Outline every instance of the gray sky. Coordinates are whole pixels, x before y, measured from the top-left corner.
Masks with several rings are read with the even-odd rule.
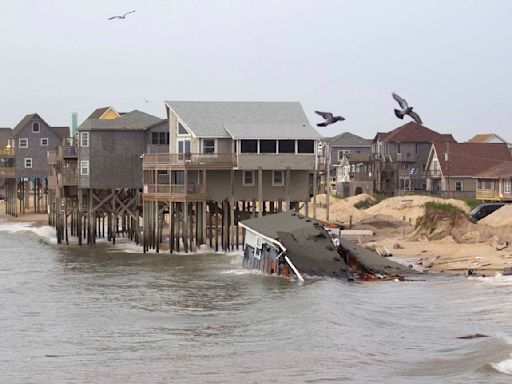
[[[512,1],[505,0],[351,1],[294,0],[140,1],[0,0],[0,126],[14,126],[25,114],[37,112],[52,125],[69,125],[72,111],[78,112],[80,123],[96,108],[111,105],[122,112],[137,109],[163,117],[165,100],[301,101],[313,125],[321,120],[312,111],[318,109],[342,114],[348,120],[327,128],[319,128],[320,134],[331,135],[348,131],[370,138],[378,131],[388,131],[402,124],[394,116],[395,103],[390,94],[395,91],[408,100],[422,118],[426,126],[444,133],[453,133],[457,140],[465,140],[476,133],[495,132],[511,142],[512,90]],[[122,21],[106,21],[109,16],[133,10],[137,11]]]

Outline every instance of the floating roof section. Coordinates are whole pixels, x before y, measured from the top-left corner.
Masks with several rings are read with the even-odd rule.
[[[144,130],[166,120],[137,110],[133,111],[125,114],[115,119],[106,120],[98,119],[86,119],[78,128],[78,130]]]
[[[315,221],[311,219],[298,214],[294,211],[288,211],[261,217],[242,221],[241,224],[254,232],[279,242],[286,248],[286,254],[301,274],[306,274],[312,276],[326,276],[353,279],[352,274],[336,252],[328,234],[322,226]]]
[[[269,138],[285,137],[290,138],[321,138],[319,134],[310,124],[299,102],[231,102],[179,101],[167,101],[166,105],[178,115],[179,119],[183,121],[196,137],[223,138],[233,138],[227,129],[231,130],[233,134],[240,138],[251,138],[257,133],[256,138],[261,138],[260,135]],[[263,131],[256,131],[259,126]],[[271,132],[277,137],[271,137]],[[274,132],[269,131],[274,128]]]

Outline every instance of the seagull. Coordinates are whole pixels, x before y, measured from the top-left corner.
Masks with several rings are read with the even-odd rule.
[[[405,99],[401,98],[400,96],[393,92],[392,95],[393,99],[398,102],[398,103],[402,109],[403,110],[394,109],[395,114],[399,119],[403,119],[404,115],[409,115],[416,123],[421,124],[422,124],[422,120],[421,119],[417,113],[413,112],[413,107],[409,107]]]
[[[113,16],[109,18],[108,19],[108,20],[119,19],[125,19],[127,15],[135,12],[135,10],[133,10],[131,11],[126,13],[120,16],[119,15],[117,16]]]
[[[339,121],[344,121],[345,119],[344,117],[340,116],[333,116],[333,114],[329,112],[325,112],[315,111],[315,113],[323,117],[325,121],[316,125],[319,127],[325,127],[331,124],[335,123]]]

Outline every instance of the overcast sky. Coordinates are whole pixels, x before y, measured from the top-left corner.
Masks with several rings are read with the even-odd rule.
[[[51,125],[70,125],[72,111],[78,112],[80,123],[97,107],[113,106],[120,111],[140,110],[164,117],[164,100],[251,101],[301,101],[312,124],[319,122],[314,109],[330,111],[346,116],[346,121],[327,128],[319,128],[320,134],[329,135],[349,131],[371,139],[377,131],[388,131],[402,124],[393,114],[394,102],[390,92],[395,91],[404,97],[421,116],[426,126],[444,133],[453,133],[457,140],[465,140],[477,133],[494,132],[512,141],[512,42],[512,0],[371,1],[274,0],[138,1],[0,0],[0,126],[13,127],[26,114],[37,112]],[[106,21],[109,16],[136,10],[124,20]]]

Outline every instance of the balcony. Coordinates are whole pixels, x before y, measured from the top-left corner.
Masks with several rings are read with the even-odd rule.
[[[240,153],[238,156],[238,168],[240,169],[253,170],[261,167],[264,170],[272,170],[289,168],[292,170],[315,170],[315,154],[297,154],[293,153],[267,154],[245,153]]]
[[[497,192],[493,189],[487,189],[477,188],[476,191],[476,196],[475,196],[477,200],[481,200],[486,201],[484,200],[491,201],[499,201],[502,199],[501,198]]]
[[[0,157],[5,158],[11,158],[15,156],[15,149],[13,148],[2,148],[4,149],[0,149]]]
[[[186,168],[195,169],[202,169],[206,168],[217,169],[229,169],[236,166],[236,155],[232,153],[199,154],[195,153],[174,154],[166,153],[144,153],[143,166],[144,170],[159,169],[182,169]]]
[[[5,178],[14,178],[15,176],[15,167],[13,167],[3,166],[1,163],[0,166],[0,177]]]
[[[145,184],[143,190],[144,195],[142,196],[147,200],[157,200],[161,199],[177,201],[199,201],[206,200],[207,196],[206,191],[206,186],[203,184],[190,184],[186,185],[182,184]]]
[[[62,186],[77,186],[78,184],[78,175],[76,174],[61,174],[60,177],[61,182]]]
[[[77,147],[75,146],[71,146],[67,145],[62,147],[62,157],[65,158],[77,158]]]

